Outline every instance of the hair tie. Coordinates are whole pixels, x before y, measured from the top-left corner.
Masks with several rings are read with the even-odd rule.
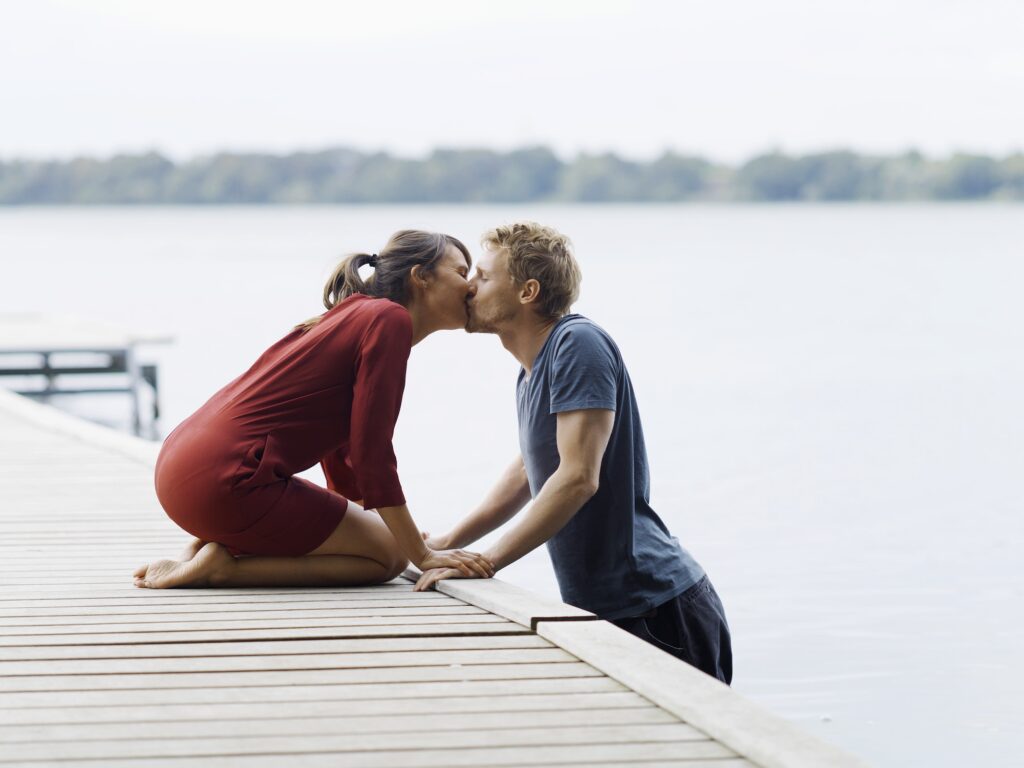
[[[372,268],[376,268],[378,263],[378,254],[372,254],[366,263]]]

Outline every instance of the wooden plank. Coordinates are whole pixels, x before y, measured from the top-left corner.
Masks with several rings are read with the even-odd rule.
[[[70,589],[65,594],[54,594],[48,591],[35,595],[27,590],[18,590],[23,594],[11,594],[9,590],[0,608],[5,609],[29,606],[36,603],[40,608],[55,607],[76,607],[93,605],[108,606],[120,605],[125,606],[156,605],[172,611],[176,603],[180,606],[196,606],[244,602],[257,602],[261,604],[288,604],[314,601],[340,603],[367,601],[422,601],[466,605],[463,601],[433,592],[411,592],[382,588],[380,592],[308,591],[295,592],[283,590],[248,591],[243,588],[234,591],[218,589],[180,589],[158,590],[137,588],[131,585],[120,585],[115,589],[103,590],[94,588],[74,590]]]
[[[0,693],[0,711],[31,709],[87,709],[113,706],[184,705],[256,702],[335,701],[365,701],[402,698],[473,700],[483,697],[504,698],[526,695],[551,694],[552,688],[551,678],[533,678],[412,682],[408,681],[358,682],[350,684],[335,682],[304,684],[297,681],[289,685],[269,684],[235,687],[90,690]],[[607,677],[588,677],[564,678],[557,680],[557,691],[562,694],[627,692],[621,684]]]
[[[430,600],[422,600],[410,599],[397,596],[388,600],[337,600],[331,607],[335,610],[360,610],[364,611],[377,610],[387,611],[402,608],[422,608],[426,607],[443,608],[459,606],[465,606],[465,603],[445,598]],[[187,603],[165,604],[163,613],[168,614],[176,612],[180,608],[191,608]],[[302,604],[285,602],[278,605],[294,605],[296,609],[301,608]],[[40,605],[40,610],[45,610],[49,605]],[[89,606],[85,605],[75,606],[81,609]],[[257,606],[251,603],[250,608]],[[151,616],[150,621],[157,616]],[[46,615],[41,613],[40,618]]]
[[[63,314],[48,314],[24,312],[0,314],[0,351],[7,353],[29,353],[78,351],[107,353],[127,351],[138,344],[167,344],[174,340],[169,334],[139,333],[110,324],[86,318]]]
[[[251,601],[240,603],[217,603],[161,605],[137,605],[119,606],[70,605],[63,607],[40,606],[36,607],[0,608],[0,621],[7,623],[18,619],[103,616],[137,616],[180,617],[231,614],[231,618],[258,613],[284,616],[345,610],[374,612],[381,609],[363,609],[360,599],[339,601],[293,601],[279,604],[271,602],[255,604]],[[388,615],[397,615],[401,612],[417,615],[442,612],[448,614],[483,614],[487,611],[454,600],[442,606],[431,605],[402,608],[387,608]]]
[[[90,446],[105,453],[111,452],[151,470],[154,466],[160,446],[85,421],[16,395],[0,388],[0,408],[6,413],[4,421],[9,424],[13,421],[16,429],[18,420],[22,429],[30,431],[29,427],[41,428],[52,434],[56,433],[65,439],[70,438],[81,444]],[[51,440],[56,443],[61,441]]]
[[[573,710],[622,712],[627,709],[657,709],[646,700],[629,690],[591,693],[564,693],[501,695],[480,694],[475,696],[374,699],[361,698],[336,700],[332,699],[171,704],[136,704],[129,706],[24,707],[0,709],[0,744],[22,725],[87,724],[110,723],[122,728],[128,723],[195,721],[213,722],[232,719],[271,719],[283,717],[314,717],[372,719],[384,716],[390,722],[396,717],[420,714],[455,714],[530,712],[544,713]],[[585,681],[601,678],[581,678]]]
[[[472,624],[506,621],[491,614],[458,614],[441,618],[442,614],[423,614],[388,616],[383,608],[376,612],[358,612],[353,616],[342,615],[296,620],[285,618],[267,618],[237,621],[228,619],[207,621],[114,623],[64,625],[44,627],[0,627],[0,646],[6,643],[24,645],[20,640],[43,632],[55,642],[66,636],[80,637],[87,643],[91,635],[107,636],[112,633],[135,636],[159,633],[186,633],[204,631],[252,630],[328,628],[358,626],[386,625],[385,619],[392,618],[397,619],[392,624],[415,624],[418,619],[426,623],[449,623]]]
[[[311,602],[330,602],[340,607],[349,604],[359,607],[433,605],[468,605],[464,602],[435,592],[407,593],[397,591],[374,594],[360,594],[349,596],[342,594],[291,593],[251,595],[247,593],[232,595],[217,590],[218,594],[208,594],[199,590],[163,590],[145,589],[123,584],[77,586],[69,582],[62,593],[57,584],[46,585],[46,589],[7,587],[7,600],[0,602],[0,609],[7,610],[35,602],[37,608],[64,607],[112,606],[118,604],[125,607],[160,606],[166,611],[191,610],[209,604],[251,602],[266,605]],[[81,590],[87,590],[87,594],[81,594]]]
[[[398,733],[487,730],[492,731],[513,729],[644,725],[678,723],[674,716],[655,706],[618,709],[603,709],[535,711],[464,712],[449,714],[430,712],[406,714],[397,709],[385,716],[351,715],[340,717],[319,712],[303,716],[290,713],[256,719],[249,712],[239,719],[219,717],[215,720],[168,721],[157,717],[152,709],[147,713],[153,720],[142,720],[132,715],[124,723],[39,725],[33,727],[0,725],[0,741],[7,745],[29,742],[44,743],[81,740],[102,741],[123,739],[127,733],[133,739],[249,738],[263,736],[330,736],[336,734]],[[694,740],[706,738],[703,734],[691,729]]]
[[[16,533],[22,531],[30,531],[51,536],[55,534],[53,527],[54,522],[60,522],[60,535],[74,534],[76,538],[80,534],[104,535],[97,529],[97,520],[91,517],[84,519],[77,515],[62,518],[55,516],[53,520],[49,519],[45,520],[31,519],[19,521],[8,513],[0,518],[0,533]],[[167,526],[152,520],[131,518],[122,521],[118,515],[119,530],[126,532],[163,532],[167,530]],[[17,473],[19,481],[24,478],[23,470]],[[9,489],[4,488],[5,497]],[[182,545],[187,541],[183,536]]]
[[[283,764],[281,755],[245,755],[244,766],[280,766],[284,764],[296,767],[354,765],[363,768],[392,768],[398,764],[408,768],[431,768],[490,765],[503,766],[524,766],[550,764],[551,760],[561,761],[555,765],[650,765],[652,756],[686,768],[731,768],[735,766],[750,766],[746,762],[722,757],[722,748],[710,742],[675,742],[671,743],[527,746],[463,749],[381,750],[343,753],[331,752],[288,754]],[[190,759],[178,756],[164,759],[153,757],[117,760],[105,758],[103,763],[111,766],[157,768],[164,766],[231,766],[235,768],[244,763],[239,756],[212,756],[200,755]],[[61,765],[95,765],[94,761],[61,761]],[[15,761],[4,764],[12,766],[39,766],[36,762]]]
[[[614,768],[625,765],[635,765],[639,768],[758,768],[743,758],[735,757],[720,759],[692,759],[658,760],[652,761],[647,759],[639,760],[627,759],[614,760],[610,762],[602,761],[589,761],[585,764],[590,768],[610,767]],[[579,765],[575,763],[560,762],[562,763],[519,763],[520,766],[528,765],[532,768],[563,768],[567,765]],[[187,766],[189,761],[184,761]]]
[[[6,592],[0,595],[0,602],[17,601],[22,603],[39,599],[47,599],[61,601],[96,601],[109,599],[150,601],[155,600],[170,602],[177,600],[194,603],[219,598],[229,598],[234,601],[256,598],[255,602],[262,602],[264,598],[271,598],[275,601],[282,602],[292,599],[314,599],[321,600],[346,598],[346,588],[273,588],[183,589],[154,590],[137,588],[129,584],[116,589],[103,590],[89,589],[69,590],[56,594],[51,591],[44,591],[37,594],[29,592],[11,596]],[[441,600],[447,599],[453,602],[463,602],[434,593],[410,593],[405,598],[420,596],[424,599]],[[371,599],[384,599],[388,596],[383,597]]]
[[[267,754],[288,755],[329,751],[339,755],[375,750],[411,750],[441,749],[454,753],[463,749],[538,746],[542,747],[572,745],[586,746],[670,742],[676,755],[699,757],[729,757],[735,755],[730,750],[705,739],[684,723],[623,726],[612,725],[479,731],[474,730],[433,732],[427,731],[378,734],[321,734],[314,736],[256,736],[242,739],[209,737],[182,739],[145,739],[123,738],[119,740],[8,744],[1,760],[103,760],[121,758],[224,755],[234,756]]]
[[[695,757],[694,743],[586,745],[528,747],[507,747],[476,749],[359,752],[342,755],[335,753],[289,754],[284,762],[281,755],[246,755],[243,761],[236,756],[217,756],[127,759],[107,762],[117,768],[240,768],[280,768],[284,763],[290,768],[338,768],[344,764],[361,768],[478,768],[482,766],[503,766],[508,768],[531,766],[617,766],[636,765],[640,768],[669,765],[679,768],[748,768],[751,764],[738,758]],[[38,768],[39,763],[16,762],[7,764],[12,767]],[[63,766],[96,765],[92,762],[66,761]]]
[[[135,623],[133,621],[155,623],[184,622],[204,623],[219,619],[235,621],[257,621],[261,619],[290,620],[299,621],[305,619],[350,617],[421,616],[445,615],[450,616],[468,616],[493,615],[472,606],[454,605],[365,609],[335,606],[309,610],[293,609],[269,610],[262,612],[247,610],[214,610],[166,613],[153,609],[140,613],[123,613],[115,612],[105,615],[98,612],[91,614],[42,615],[36,622],[29,616],[0,617],[0,626],[13,628],[76,625],[81,626],[113,622]]]
[[[50,599],[15,597],[0,602],[0,611],[17,615],[17,611],[36,610],[46,612],[39,615],[50,615],[49,610],[72,608],[87,613],[95,609],[126,609],[131,613],[149,608],[165,612],[184,611],[225,610],[225,606],[247,606],[239,610],[267,609],[303,609],[307,607],[365,607],[367,601],[380,601],[381,597],[374,595],[335,595],[331,594],[265,595],[231,594],[207,595],[193,590],[194,600],[165,599],[159,591],[138,589],[140,593],[149,593],[137,598],[127,598],[122,595],[66,598],[59,596]],[[439,601],[434,593],[419,593],[427,596],[423,605],[468,606],[465,602],[446,597]],[[420,598],[396,594],[393,599],[414,602]]]
[[[581,621],[597,620],[596,615],[553,599],[539,596],[496,578],[488,579],[452,579],[439,582],[434,590],[484,609],[532,629],[542,620]],[[402,576],[414,583],[419,576],[419,572],[410,568]]]
[[[265,640],[303,638],[310,639],[477,634],[512,634],[530,632],[525,627],[492,615],[469,616],[457,623],[426,617],[416,623],[408,623],[408,617],[398,617],[392,620],[351,619],[339,621],[335,627],[300,627],[249,629],[139,632],[128,636],[122,633],[102,633],[55,635],[23,635],[0,637],[0,647],[63,645],[109,645],[121,643],[133,644]]]
[[[97,526],[95,522],[90,526],[67,524],[62,525],[59,533],[53,530],[53,525],[39,527],[33,530],[17,530],[0,522],[0,532],[4,534],[3,544],[4,548],[16,549],[20,547],[28,547],[36,544],[47,545],[56,542],[75,542],[99,545],[110,544],[109,532]],[[123,522],[124,529],[118,531],[118,548],[111,551],[118,552],[126,551],[130,549],[119,545],[124,542],[155,544],[161,545],[173,541],[166,528],[152,526],[144,529],[131,525],[132,518],[117,522],[119,528]],[[105,556],[103,561],[98,562],[93,558],[94,570],[110,566]],[[9,497],[5,488],[5,499]],[[83,556],[83,560],[87,560],[89,556]]]
[[[863,762],[831,745],[822,742],[733,692],[729,687],[651,645],[607,622],[596,622],[585,625],[560,622],[542,622],[536,630],[539,634],[691,724],[764,768],[864,768]]]
[[[577,662],[470,664],[464,665],[387,667],[332,669],[188,673],[95,675],[55,675],[0,678],[0,692],[73,691],[125,689],[188,688],[230,686],[314,684],[408,682],[428,682],[452,680],[484,680],[527,678],[543,678],[551,680],[568,677],[600,676],[599,672],[588,665]]]
[[[315,614],[305,618],[306,611],[294,611],[297,615],[292,621],[296,628],[309,627],[309,622],[318,620],[322,626],[347,627],[380,625],[421,624],[512,624],[500,616],[477,609],[465,609],[461,607],[438,606],[431,608],[397,608],[393,610],[382,608],[371,610],[344,609],[308,611]],[[216,613],[208,612],[194,615],[184,615],[175,620],[162,621],[164,616],[143,615],[137,617],[139,622],[151,621],[156,617],[158,621],[152,623],[164,631],[171,631],[175,628],[166,625],[183,623],[186,629],[210,630],[216,621]],[[246,620],[236,620],[237,611],[224,611],[222,622],[243,621],[266,627],[279,627],[284,625],[275,622],[287,622],[281,612],[271,613],[260,623],[258,615],[242,613],[251,617]],[[91,622],[80,626],[83,633],[97,630],[97,625]],[[126,618],[130,621],[130,616],[111,617],[111,622]],[[48,630],[55,634],[62,625],[56,625]],[[75,621],[78,616],[66,616],[67,620]],[[43,631],[43,625],[39,625],[37,631]],[[100,628],[109,632],[110,628]],[[23,629],[19,626],[13,629]]]
[[[533,634],[485,635],[430,637],[405,637],[316,640],[298,640],[233,643],[189,643],[130,645],[22,647],[5,649],[1,663],[18,660],[103,659],[186,657],[295,655],[329,653],[373,653],[385,651],[445,650],[499,648],[551,648],[553,644]]]
[[[554,646],[543,648],[389,651],[373,653],[318,653],[295,655],[244,655],[209,657],[157,657],[118,659],[91,659],[24,661],[0,661],[0,686],[7,684],[18,685],[12,678],[22,680],[56,676],[85,677],[186,673],[309,670],[328,669],[364,669],[439,666],[466,666],[482,664],[556,664],[575,661],[575,657]]]

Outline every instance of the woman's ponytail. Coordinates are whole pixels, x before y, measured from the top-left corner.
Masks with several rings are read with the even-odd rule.
[[[373,281],[372,276],[365,282],[359,274],[359,267],[376,261],[376,255],[357,253],[344,258],[329,277],[324,287],[323,294],[323,304],[328,311],[346,298],[356,293],[369,294]]]

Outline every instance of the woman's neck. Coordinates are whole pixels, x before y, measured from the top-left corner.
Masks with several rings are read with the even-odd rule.
[[[412,321],[412,346],[416,346],[421,341],[438,329],[418,302],[410,301],[403,305],[409,313]]]

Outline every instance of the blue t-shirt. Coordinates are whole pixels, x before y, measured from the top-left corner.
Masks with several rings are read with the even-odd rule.
[[[671,534],[649,504],[649,469],[640,419],[630,379],[617,346],[605,331],[585,317],[574,314],[560,319],[538,354],[529,378],[522,368],[517,384],[517,397],[520,446],[533,498],[560,464],[556,440],[556,413],[585,409],[607,409],[615,412],[613,429],[601,465],[598,491],[547,544],[564,601],[608,619],[639,615],[685,591],[704,575],[702,568]]]

